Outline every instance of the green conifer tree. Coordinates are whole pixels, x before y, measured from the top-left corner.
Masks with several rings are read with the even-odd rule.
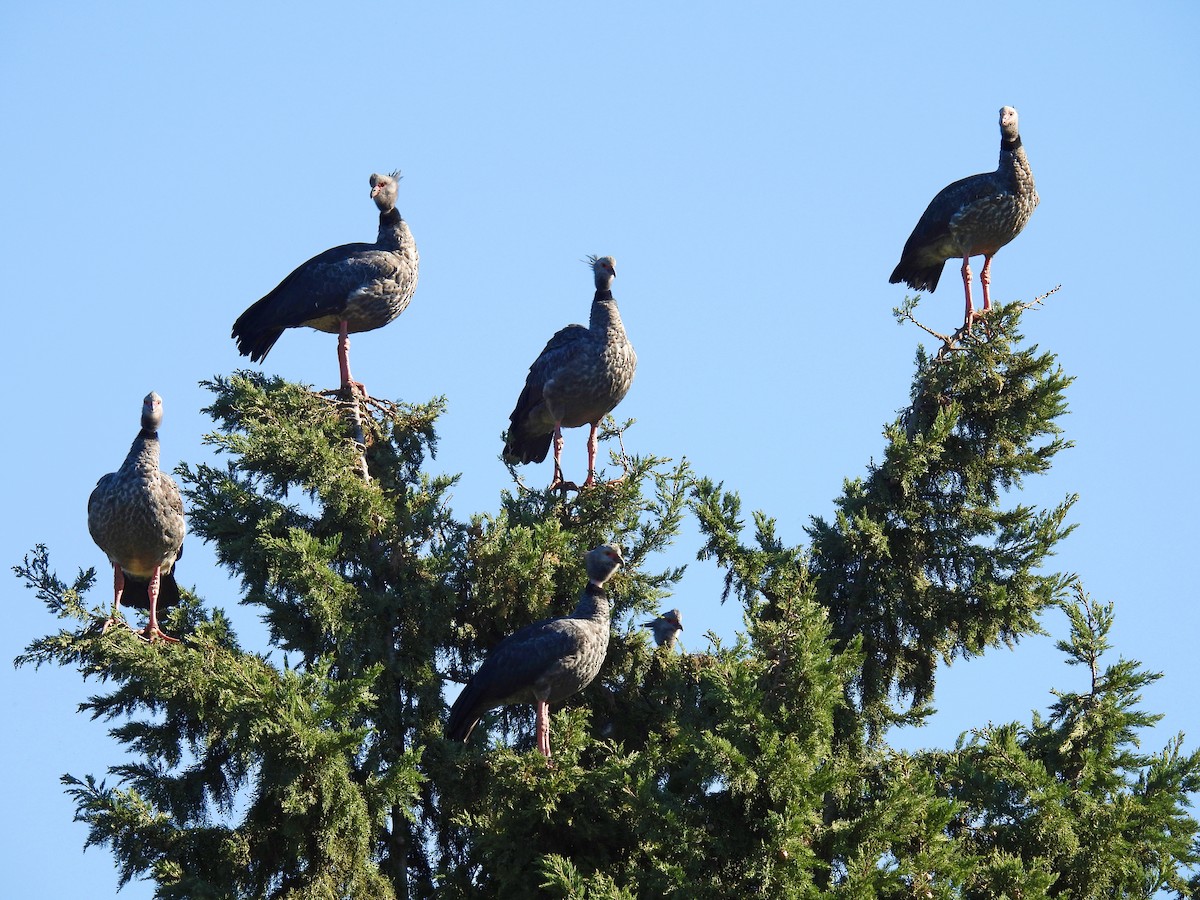
[[[749,540],[738,495],[666,458],[629,457],[624,481],[569,495],[512,488],[494,511],[457,520],[447,505],[454,479],[426,474],[442,405],[333,403],[294,385],[246,373],[212,381],[213,445],[227,464],[181,466],[192,534],[211,543],[269,629],[270,649],[243,650],[217,600],[188,596],[168,621],[182,645],[148,644],[125,630],[99,631],[106,610],[86,607],[94,572],[59,580],[41,546],[16,569],[65,627],[31,643],[18,662],[72,665],[105,685],[84,707],[107,722],[128,753],[104,778],[64,776],[91,843],[110,848],[122,880],[152,878],[160,898],[809,897],[1149,896],[1159,888],[1186,895],[1198,828],[1186,811],[1200,763],[1176,741],[1157,757],[1135,753],[1136,734],[1155,719],[1137,709],[1139,689],[1154,678],[1132,662],[1101,669],[1111,612],[1071,593],[1075,582],[1046,569],[1074,499],[1041,510],[1019,502],[1023,479],[1045,471],[1065,444],[1058,427],[1069,382],[1051,355],[1022,345],[1019,307],[1002,307],[955,349],[918,358],[908,407],[889,428],[882,460],[846,483],[831,520],[813,516],[806,546],[787,546],[769,515],[755,512]],[[553,713],[554,767],[534,750],[531,709],[517,706],[489,712],[465,746],[442,738],[446,700],[498,640],[532,620],[569,612],[584,581],[583,553],[605,540],[622,544],[627,564],[611,582],[614,636],[600,677]],[[1040,631],[1039,614],[1061,604],[1072,617],[1066,654],[1093,674],[1087,693],[1061,693],[1046,722],[976,730],[955,749],[904,754],[887,746],[889,729],[919,723],[932,707],[938,664],[977,655]],[[700,557],[716,559],[743,614],[743,630],[691,654],[658,649],[632,622],[687,588],[682,568],[654,569],[654,559],[676,539],[689,508],[701,527]]]
[[[1195,885],[1187,886],[1188,869],[1200,862],[1196,820],[1186,812],[1187,798],[1200,787],[1200,752],[1184,753],[1182,733],[1157,754],[1142,753],[1140,734],[1162,718],[1139,709],[1140,691],[1162,677],[1129,659],[1102,666],[1114,618],[1113,605],[1096,603],[1076,583],[1072,599],[1062,604],[1070,623],[1070,638],[1057,642],[1070,664],[1085,669],[1085,691],[1055,691],[1048,720],[1035,714],[1030,725],[1009,724],[976,729],[963,736],[954,752],[927,754],[924,767],[942,781],[957,810],[949,832],[977,861],[962,884],[964,897],[1014,896],[1018,888],[1024,897],[1151,898],[1169,891],[1175,896],[1193,896]]]

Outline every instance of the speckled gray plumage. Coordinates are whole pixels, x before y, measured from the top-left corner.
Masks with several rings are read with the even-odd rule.
[[[445,732],[450,740],[466,741],[483,712],[507,704],[544,702],[558,703],[587,686],[595,678],[606,656],[610,633],[610,605],[603,586],[623,562],[619,550],[611,545],[602,545],[589,552],[586,559],[589,582],[571,616],[548,619],[526,626],[502,640],[488,655],[453,704]]]
[[[503,458],[512,463],[542,462],[548,453],[556,425],[566,428],[597,424],[626,397],[633,380],[637,362],[636,354],[626,335],[611,287],[616,272],[613,257],[590,257],[596,287],[588,327],[575,324],[563,328],[554,335],[531,366],[523,389],[511,416]]]
[[[140,430],[120,468],[100,478],[88,501],[88,525],[90,534],[112,564],[120,567],[126,579],[121,601],[124,605],[144,609],[150,608],[146,585],[157,567],[161,567],[159,607],[166,608],[179,602],[179,592],[173,576],[174,563],[181,557],[185,531],[184,509],[179,489],[171,477],[159,469],[160,445],[157,431],[162,419],[161,397],[152,391],[144,400]]]
[[[642,623],[642,627],[651,629],[652,634],[657,646],[665,646],[668,650],[673,647],[679,631],[683,630],[680,610],[674,609],[663,612],[655,619]]]
[[[388,175],[373,174],[370,178],[373,199],[380,211],[378,237],[374,243],[353,243],[331,248],[300,265],[275,288],[251,306],[235,321],[232,330],[239,352],[257,362],[263,360],[284,329],[302,326],[337,334],[344,319],[351,334],[380,328],[400,316],[411,300],[418,282],[419,258],[411,232],[395,207],[399,172]]]
[[[913,290],[934,292],[947,259],[979,255],[992,256],[1023,230],[1039,201],[1030,167],[1019,135],[1017,112],[1011,106],[1000,109],[1001,145],[999,164],[995,171],[968,177],[952,183],[937,194],[925,211],[905,244],[900,261],[891,275],[890,283],[904,282]]]

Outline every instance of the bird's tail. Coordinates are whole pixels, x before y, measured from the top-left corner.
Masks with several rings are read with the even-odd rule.
[[[923,268],[901,261],[894,270],[889,280],[892,285],[904,281],[912,290],[934,292],[944,268],[944,262]]]
[[[506,461],[513,464],[525,464],[533,462],[541,462],[545,460],[549,452],[553,437],[551,433],[537,434],[530,434],[521,430],[515,423],[509,430],[503,452],[503,456]]]
[[[544,461],[549,451],[553,436],[552,432],[540,432],[527,430],[526,424],[531,412],[542,402],[541,391],[532,389],[527,382],[521,393],[514,409],[510,416],[510,426],[507,433],[503,456],[506,462],[513,464],[525,464]]]
[[[468,682],[451,708],[445,729],[446,738],[453,741],[466,742],[480,718],[474,712],[474,698],[472,694],[472,684]]]
[[[135,580],[126,575],[124,588],[121,598],[121,604],[129,607],[146,610],[150,609],[150,601],[148,591],[149,580]],[[157,609],[161,610],[168,609],[179,604],[181,597],[179,587],[172,572],[165,572],[160,574],[160,586]]]
[[[260,300],[245,310],[232,326],[231,335],[236,341],[239,354],[250,357],[252,362],[261,362],[282,334],[283,328],[270,325],[265,320],[265,308]]]

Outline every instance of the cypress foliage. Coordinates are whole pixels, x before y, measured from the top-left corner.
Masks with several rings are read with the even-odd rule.
[[[888,428],[883,457],[845,485],[831,519],[811,518],[805,546],[787,546],[769,515],[755,511],[749,538],[738,494],[667,458],[628,457],[626,480],[568,496],[516,487],[501,494],[497,510],[458,520],[447,503],[455,478],[426,474],[443,404],[333,403],[292,384],[245,372],[211,381],[212,445],[225,463],[180,466],[193,536],[209,541],[269,630],[270,654],[243,649],[222,609],[187,593],[168,623],[181,645],[148,644],[123,629],[100,633],[108,597],[92,599],[94,571],[61,581],[41,545],[15,570],[64,626],[30,644],[17,663],[71,665],[103,686],[84,706],[128,751],[104,778],[63,776],[92,844],[111,849],[121,882],[150,877],[160,898],[775,897],[1148,897],[1162,888],[1187,897],[1198,825],[1186,811],[1200,768],[1179,737],[1157,756],[1137,751],[1138,733],[1157,719],[1138,708],[1140,690],[1159,676],[1125,660],[1102,667],[1113,611],[1088,599],[1074,580],[1044,568],[1068,532],[1073,496],[1046,510],[1018,502],[1024,478],[1046,471],[1066,443],[1058,427],[1070,378],[1019,334],[1020,307],[1001,307],[958,350],[918,356],[909,405]],[[532,710],[515,706],[488,713],[465,746],[442,739],[446,700],[501,638],[533,620],[569,612],[584,582],[583,553],[610,539],[623,547],[627,566],[610,582],[614,633],[600,677],[553,713],[554,767],[535,752]],[[976,729],[950,749],[904,754],[887,746],[888,729],[921,722],[935,696],[937,665],[1038,634],[1041,613],[1066,609],[1072,635],[1059,646],[1091,678],[1085,692],[1058,692],[1045,720]],[[665,605],[694,606],[680,568],[655,568],[690,513],[701,529],[700,555],[725,569],[725,598],[742,606],[743,630],[692,654],[658,650],[635,621]]]
[[[1182,733],[1157,754],[1141,752],[1140,733],[1162,718],[1139,709],[1140,691],[1162,677],[1129,659],[1101,665],[1110,648],[1108,637],[1114,621],[1113,605],[1096,603],[1077,583],[1071,599],[1062,604],[1070,623],[1070,638],[1057,642],[1068,664],[1085,669],[1085,691],[1055,691],[1048,720],[1035,714],[1030,725],[1009,724],[978,729],[964,735],[953,752],[928,755],[928,768],[944,779],[959,808],[951,833],[980,860],[964,883],[964,897],[993,897],[1030,883],[1037,874],[1045,889],[1024,896],[1088,898],[1148,898],[1168,890],[1176,896],[1193,896],[1195,885],[1188,887],[1186,869],[1200,863],[1196,821],[1184,811],[1186,798],[1200,787],[1200,752],[1184,753]]]
[[[1018,349],[1020,307],[1014,304],[1000,309],[988,321],[987,337],[969,337],[965,348],[930,359],[919,350],[910,406],[886,431],[888,442],[882,461],[869,467],[867,477],[847,481],[832,523],[814,516],[808,531],[812,541],[813,575],[840,644],[861,638],[865,663],[854,681],[851,700],[873,733],[898,719],[887,703],[893,696],[919,707],[933,698],[937,662],[978,655],[989,647],[1017,642],[1023,635],[1040,633],[1036,615],[1059,598],[1067,579],[1040,571],[1057,545],[1075,526],[1065,524],[1074,496],[1047,510],[1037,510],[1009,499],[1026,477],[1047,471],[1057,453],[1068,446],[1056,421],[1066,410],[1064,391],[1070,382],[1050,355],[1032,347]]]

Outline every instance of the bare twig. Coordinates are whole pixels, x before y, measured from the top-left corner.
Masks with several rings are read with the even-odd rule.
[[[963,349],[960,344],[963,338],[970,333],[970,322],[965,323],[950,335],[943,334],[931,328],[915,318],[910,307],[893,309],[898,320],[907,320],[939,340],[943,345],[937,356],[938,360],[943,358],[947,353]]]
[[[400,407],[397,403],[368,396],[364,396],[361,401],[373,408],[382,414],[390,418],[394,417],[400,412]]]
[[[619,459],[623,469],[623,474],[619,478],[611,479],[606,483],[610,484],[618,483],[625,480],[629,473],[630,469],[630,459],[623,442],[623,428],[614,428],[620,448]]]
[[[1020,304],[1020,309],[1027,310],[1042,306],[1044,300],[1061,289],[1062,285],[1060,283],[1050,290],[1028,302],[1024,302]]]
[[[987,316],[981,313],[976,313],[960,327],[948,335],[940,333],[916,319],[912,311],[917,306],[914,299],[902,307],[894,308],[893,312],[898,321],[907,320],[939,340],[943,345],[934,359],[943,359],[948,353],[965,349],[962,345],[965,338],[972,335],[971,327],[977,319],[986,325]],[[1044,300],[1062,288],[1060,284],[1030,301],[1018,303],[1018,308],[1024,311],[1040,307]]]

